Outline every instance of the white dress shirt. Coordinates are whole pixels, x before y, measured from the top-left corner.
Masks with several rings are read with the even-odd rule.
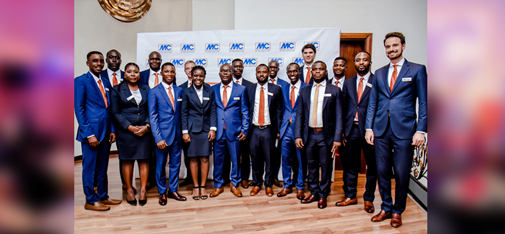
[[[391,80],[394,69],[393,65],[395,64],[390,63],[388,73],[388,88],[391,83]],[[403,58],[396,64],[397,66],[397,79],[399,75],[405,61],[405,59]]]
[[[336,84],[334,83],[338,80],[339,81],[338,86],[340,89],[342,91],[344,83],[346,79],[344,75],[342,78],[338,79],[335,78],[337,77],[333,77],[331,80],[331,84],[334,85]]]
[[[198,89],[194,86],[193,86],[200,101],[200,103],[203,103],[203,86],[199,89]]]
[[[312,124],[312,116],[314,105],[314,99],[316,88],[316,82],[313,83],[311,90],[309,120],[308,118],[309,123],[309,127],[316,128],[323,127],[323,119],[322,115],[323,111],[323,106],[325,90],[327,82],[323,80],[320,84],[319,89],[319,93],[317,105],[317,117],[316,115],[317,120],[317,124],[315,125]]]
[[[268,79],[268,83],[272,83],[272,84],[278,85],[278,79],[280,78],[276,77],[274,79],[273,77],[274,81],[273,83],[272,80],[273,79],[269,77]]]
[[[111,86],[111,87],[115,86],[113,84],[113,77],[114,77],[113,73],[116,73],[116,77],[118,81],[118,85],[119,84],[124,80],[121,77],[121,70],[119,69],[116,71],[112,71],[111,69],[107,68],[108,79],[109,79]]]
[[[241,79],[237,79],[234,77],[233,76],[232,81],[233,83],[237,83],[237,84],[242,85],[242,83],[243,77],[239,78]],[[237,82],[238,80],[238,83]]]
[[[271,124],[268,107],[268,82],[262,86],[258,83],[256,88],[254,108],[253,117],[253,125],[259,126],[258,120],[259,116],[259,112],[260,98],[261,87],[263,87],[264,95],[264,122],[263,126],[266,126]]]
[[[130,89],[130,91],[132,94],[138,106],[142,100],[142,96],[140,90],[140,89],[135,90],[135,91]]]
[[[227,90],[226,88],[227,92],[227,103],[229,103],[230,98],[232,91],[232,89],[233,85],[231,81],[228,85]],[[221,97],[221,99],[223,102],[224,105],[223,95],[224,87],[225,86],[222,82],[221,85],[220,91]]]
[[[158,73],[158,79],[159,83],[163,83],[163,79],[161,75],[161,69],[157,72],[156,72],[151,69],[150,68],[150,73],[148,83],[151,89],[155,87],[155,81],[156,77],[154,73]]]

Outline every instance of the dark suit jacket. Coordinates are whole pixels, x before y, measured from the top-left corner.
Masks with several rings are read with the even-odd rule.
[[[202,104],[199,99],[194,87],[187,88],[187,83],[186,88],[183,92],[182,97],[181,117],[182,127],[182,131],[187,130],[191,132],[197,133],[203,131],[208,133],[211,127],[217,127],[216,117],[217,117],[215,97],[214,90],[209,87],[204,85],[202,88],[203,99]]]
[[[242,86],[248,87],[253,86],[257,85],[256,84],[247,80],[243,78],[241,79],[243,79],[242,82]]]
[[[102,78],[108,81],[110,85],[112,82],[107,78],[109,78],[108,75],[107,69],[104,69],[100,74]],[[120,71],[120,78],[123,79],[124,79],[124,72],[122,71]]]
[[[181,113],[182,89],[174,85],[173,86],[175,109],[172,105],[163,85],[161,84],[149,90],[148,97],[149,114],[152,133],[156,143],[166,139],[167,146],[171,146],[174,140],[176,136],[180,144],[182,144]]]
[[[409,62],[406,59],[394,85],[392,92],[390,92],[388,77],[389,64],[377,70],[372,85],[370,95],[365,128],[373,130],[375,136],[379,137],[383,135],[386,129],[389,120],[392,131],[397,138],[404,139],[411,139],[416,131],[427,132],[427,77],[426,66]],[[419,98],[419,118],[416,122],[417,117],[416,112],[416,102]]]
[[[217,120],[217,125],[216,140],[219,140],[224,133],[229,141],[238,141],[238,136],[241,132],[246,135],[248,134],[249,126],[249,113],[248,102],[246,93],[246,89],[244,86],[231,82],[233,86],[232,89],[229,100],[226,107],[223,106],[223,104],[220,93],[221,83],[219,83],[211,87],[214,91],[216,98]],[[226,129],[223,128],[226,122]]]
[[[271,123],[270,127],[273,138],[271,139],[276,139],[279,132],[280,126],[282,122],[283,114],[283,98],[282,94],[281,87],[277,85],[271,83],[267,83],[268,87],[268,91],[267,95],[268,99],[269,114]],[[254,127],[253,126],[253,117],[254,107],[256,96],[256,92],[257,85],[250,85],[246,88],[249,102],[249,112],[250,128]],[[251,133],[251,131],[248,132]]]
[[[339,88],[333,85],[326,85],[325,95],[331,95],[331,97],[324,97],[323,106],[323,132],[327,145],[331,146],[333,141],[341,142],[343,127],[343,113],[342,115],[343,99],[342,94]],[[300,90],[299,103],[297,110],[295,128],[295,138],[301,138],[304,143],[307,141],[309,129],[310,103],[311,94],[312,90],[312,86],[308,86]]]
[[[370,87],[373,82],[374,77],[372,73],[371,73],[368,79],[368,84],[364,83],[365,88],[361,97],[360,101],[358,103],[357,96],[357,75],[347,79],[344,83],[343,87],[344,107],[344,133],[347,137],[350,133],[351,129],[353,125],[354,119],[356,112],[358,112],[358,128],[364,139],[365,133],[365,126],[368,103],[371,88]]]
[[[145,125],[146,123],[150,123],[149,118],[148,107],[147,103],[149,87],[150,86],[139,84],[139,89],[141,93],[142,97],[142,101],[138,105],[134,98],[129,99],[132,95],[132,94],[128,86],[127,82],[123,82],[118,85],[114,86],[112,94],[112,107],[111,111],[118,126],[126,130],[130,125]]]

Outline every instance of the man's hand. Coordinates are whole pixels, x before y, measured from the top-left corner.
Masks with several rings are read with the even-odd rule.
[[[303,142],[301,138],[296,138],[295,140],[295,144],[298,149],[302,149],[304,146]]]
[[[342,134],[342,144],[345,146],[347,142],[347,141],[344,134]]]
[[[114,133],[110,133],[109,142],[111,144],[115,142],[116,140],[116,134]]]
[[[214,130],[210,130],[208,136],[209,142],[212,142],[215,138],[215,131]]]
[[[424,144],[425,140],[425,134],[421,132],[416,132],[413,137],[413,140],[412,145],[419,147],[420,146]]]
[[[184,133],[182,137],[184,142],[186,143],[190,143],[191,141],[190,135],[188,133]]]
[[[373,130],[366,130],[365,138],[368,144],[373,145],[374,145],[374,135]]]
[[[343,144],[340,142],[334,141],[333,144],[331,152],[332,152],[332,157],[333,159],[335,155],[338,154],[338,147],[339,147]]]
[[[241,132],[240,132],[239,136],[238,134],[239,141],[243,141],[246,140],[246,135]]]
[[[96,148],[99,144],[99,142],[96,137],[97,136],[92,136],[88,138],[88,142],[90,146],[92,149]]]
[[[134,133],[135,135],[140,137],[143,136],[146,132],[147,134],[148,128],[147,126],[137,126],[138,130],[139,129],[138,131]]]
[[[168,148],[168,146],[165,140],[163,140],[157,143],[157,147],[160,149],[165,149],[167,146]]]

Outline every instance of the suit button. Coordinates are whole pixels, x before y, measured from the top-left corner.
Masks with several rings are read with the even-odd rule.
[[[137,114],[140,115],[140,113]]]
[[[359,109],[359,106],[356,107]]]
[[[389,110],[386,111],[389,112]]]

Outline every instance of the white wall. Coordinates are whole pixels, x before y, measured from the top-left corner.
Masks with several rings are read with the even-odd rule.
[[[341,0],[337,1],[323,0],[194,0],[153,0],[152,7],[146,16],[138,21],[131,23],[123,23],[109,16],[100,6],[97,0],[75,0],[75,57],[74,73],[76,77],[88,71],[85,62],[85,55],[92,50],[98,50],[104,53],[113,48],[117,49],[122,53],[123,65],[136,59],[137,32],[156,32],[202,30],[301,28],[341,27],[342,33],[360,32],[365,33],[373,33],[372,58],[372,71],[388,63],[382,42],[385,34],[392,31],[401,31],[406,37],[406,48],[404,55],[408,60],[419,63],[427,64],[427,5],[426,0]],[[75,140],[75,155],[81,155],[80,144]],[[75,120],[75,132],[78,126]]]

